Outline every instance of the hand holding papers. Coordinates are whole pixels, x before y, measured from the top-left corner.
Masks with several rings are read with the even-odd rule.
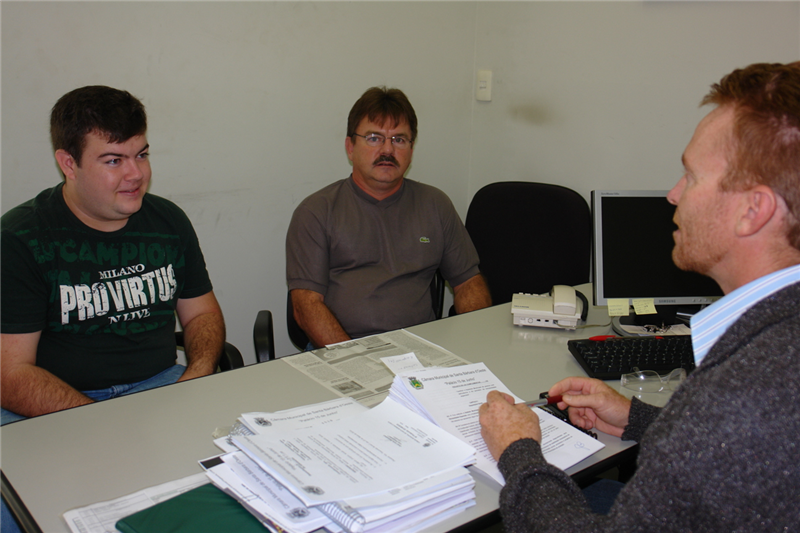
[[[477,455],[476,467],[503,485],[504,480],[480,433],[478,410],[490,390],[498,390],[514,397],[516,402],[522,402],[482,363],[450,368],[428,368],[398,375],[393,382],[389,397],[430,420],[476,449]],[[543,410],[537,410],[543,437],[542,450],[548,462],[562,469],[568,468],[602,448],[603,444]]]

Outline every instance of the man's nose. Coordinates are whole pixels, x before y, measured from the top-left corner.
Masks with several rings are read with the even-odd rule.
[[[393,142],[391,138],[390,137],[386,137],[383,144],[380,149],[382,153],[392,153],[395,151],[395,147]]]
[[[677,206],[685,186],[686,181],[686,177],[684,174],[679,180],[673,188],[668,192],[667,197],[668,202],[672,204]]]
[[[145,174],[145,166],[149,164],[146,160],[140,161],[135,158],[130,160],[127,166],[126,179],[133,180],[142,179]]]

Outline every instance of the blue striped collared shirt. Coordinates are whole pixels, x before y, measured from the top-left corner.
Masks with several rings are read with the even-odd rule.
[[[699,365],[710,349],[730,326],[745,312],[761,300],[791,284],[800,281],[800,265],[794,265],[759,278],[735,290],[693,316],[690,323],[695,364]]]

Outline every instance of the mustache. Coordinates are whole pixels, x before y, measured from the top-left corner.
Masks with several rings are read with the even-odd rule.
[[[375,165],[379,164],[383,162],[389,162],[395,165],[395,166],[399,166],[398,162],[393,156],[389,155],[381,155],[374,161],[373,165]]]

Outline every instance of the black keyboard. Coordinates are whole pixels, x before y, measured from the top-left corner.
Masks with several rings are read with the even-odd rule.
[[[679,367],[686,369],[687,373],[695,369],[694,356],[690,335],[680,335],[678,336],[652,337],[614,337],[603,340],[568,340],[568,348],[577,361],[590,377],[604,380],[619,379],[621,375],[632,372],[634,367],[640,370],[653,370],[662,375],[666,374]]]

